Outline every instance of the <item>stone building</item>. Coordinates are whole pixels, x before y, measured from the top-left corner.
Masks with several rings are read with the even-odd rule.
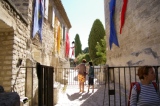
[[[120,33],[121,12],[122,10],[123,4],[123,0],[116,0],[114,17],[113,19],[118,41],[119,43],[119,47],[114,44],[113,42],[111,50],[110,48],[109,41],[110,33],[110,17],[109,4],[111,0],[104,0],[105,19],[106,37],[106,43],[107,49],[106,47],[107,52],[106,56],[107,60],[106,64],[110,66],[134,66],[151,65],[156,66],[156,65],[160,66],[160,48],[159,50],[160,44],[160,32],[159,28],[160,24],[160,1],[158,0],[128,0],[127,7],[125,14],[125,19],[121,34]],[[130,85],[130,81],[135,81],[135,80],[134,74],[135,76],[134,68],[131,72],[132,77],[128,71],[133,69],[122,69],[121,70],[115,69],[114,72],[111,68],[110,73],[111,81],[115,80],[114,82],[119,84],[125,88],[129,89]],[[138,79],[140,78],[136,77],[137,81],[140,80]],[[158,70],[158,74],[160,72],[159,68]],[[113,79],[113,75],[115,76]],[[121,78],[120,80],[118,79]]]
[[[116,0],[115,12],[114,17],[114,23],[116,31],[119,44],[119,48],[114,44],[112,44],[112,49],[110,50],[109,46],[110,26],[110,20],[109,15],[110,17],[109,6],[109,2],[112,0],[104,0],[105,16],[105,22],[107,41],[106,39],[107,45],[107,64],[109,64],[109,66],[119,66],[148,65],[160,65],[160,48],[159,50],[160,44],[160,29],[159,31],[160,23],[160,1],[158,0],[128,0],[126,13],[125,14],[125,21],[124,25],[122,29],[122,33],[120,35],[120,21],[121,13],[123,2],[123,0]]]
[[[35,0],[0,0],[0,57],[0,86],[1,84],[6,92],[14,91],[18,92],[19,96],[22,97],[27,96],[32,100],[36,97],[37,83],[36,69],[30,70],[32,69],[26,70],[26,67],[36,67],[35,64],[37,61],[43,65],[52,66],[56,68],[69,67],[69,60],[67,56],[65,56],[65,37],[71,27],[71,25],[67,15],[60,0],[45,0],[44,7],[45,9],[44,14],[44,18],[42,32],[42,41],[40,41],[39,34],[32,38],[32,31],[34,11],[34,4]],[[32,72],[33,70],[33,80],[31,76]],[[33,86],[29,84],[33,81]],[[33,96],[30,94],[33,93]],[[26,76],[27,73],[27,78]]]

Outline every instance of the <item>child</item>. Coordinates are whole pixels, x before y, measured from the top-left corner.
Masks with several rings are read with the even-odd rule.
[[[91,85],[92,87],[92,92],[94,92],[94,68],[92,62],[89,62],[89,68],[88,77],[89,75],[88,84],[88,93]]]

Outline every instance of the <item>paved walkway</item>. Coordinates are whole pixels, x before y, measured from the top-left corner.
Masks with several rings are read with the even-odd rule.
[[[87,91],[87,86],[85,86],[85,92],[83,93],[79,93],[78,85],[69,85],[69,87],[68,85],[65,93],[60,93],[58,104],[54,106],[103,106],[104,92],[104,84],[103,86],[95,87],[94,92],[95,93],[92,93],[92,89],[91,88],[89,94]]]
[[[99,85],[95,87],[94,92],[95,93],[92,93],[92,89],[91,88],[89,94],[87,91],[87,86],[85,86],[85,92],[83,93],[79,93],[78,85],[69,85],[69,87],[68,85],[65,93],[60,93],[59,98],[58,104],[54,105],[56,106],[109,106],[108,92],[105,92],[105,86],[103,85]],[[125,101],[124,96],[123,94],[121,98],[121,102],[120,102],[119,98],[119,94],[117,91],[115,96],[110,96],[110,106],[114,106],[114,103],[116,103],[116,106],[120,106],[120,103],[122,105],[121,106],[125,106]],[[106,95],[105,94],[105,99],[104,96],[104,91]],[[107,89],[106,91],[108,91]],[[104,101],[104,105],[103,104]]]

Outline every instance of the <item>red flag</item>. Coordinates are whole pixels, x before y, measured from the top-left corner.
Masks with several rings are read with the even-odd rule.
[[[66,35],[66,45],[65,52],[65,56],[68,57],[69,55],[70,45],[69,36],[67,32]]]
[[[123,4],[121,14],[121,20],[120,29],[120,33],[121,35],[123,25],[124,25],[125,18],[125,14],[127,6],[128,0],[123,0]]]

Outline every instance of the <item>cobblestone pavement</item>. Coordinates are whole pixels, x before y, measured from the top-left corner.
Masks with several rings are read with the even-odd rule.
[[[91,88],[89,94],[87,91],[87,86],[85,86],[85,92],[83,93],[79,93],[78,85],[69,85],[69,87],[68,85],[65,93],[60,93],[59,97],[59,101],[58,102],[55,106],[109,106],[108,100],[109,100],[108,96],[108,92],[105,92],[105,86],[103,85],[99,85],[95,87],[94,92],[95,93],[92,93],[92,89]],[[115,105],[118,106],[125,106],[125,100],[123,100],[124,96],[122,94],[121,103],[119,99],[119,94],[118,92],[114,93],[117,95],[113,96],[109,96],[111,97],[110,100],[110,106],[114,106],[114,104],[115,103],[116,103]],[[104,91],[105,93],[107,95],[104,95]],[[107,89],[106,91],[108,91]]]

